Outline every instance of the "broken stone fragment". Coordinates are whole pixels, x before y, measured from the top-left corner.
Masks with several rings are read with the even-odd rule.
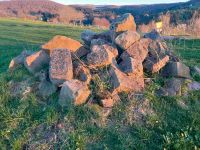
[[[88,54],[87,57],[88,64],[92,67],[101,67],[109,65],[112,63],[112,60],[114,57],[113,53],[109,50],[104,47],[105,46],[100,45],[96,45],[92,47],[92,49],[91,53]]]
[[[191,80],[182,78],[170,78],[172,79],[168,79],[165,83],[164,87],[161,87],[157,92],[158,96],[180,96],[187,95],[188,91],[198,90],[198,82],[192,82]]]
[[[137,41],[140,39],[140,35],[136,32],[128,30],[128,31],[122,33],[116,37],[115,42],[118,46],[124,50],[125,50],[127,49]]]
[[[48,66],[49,66],[49,56],[45,51],[41,50],[37,52],[36,52],[31,55],[27,57],[26,58],[24,62],[25,67],[30,71],[28,72],[34,73],[38,72],[42,69]]]
[[[90,30],[86,30],[81,33],[81,39],[86,43],[84,44],[90,45],[90,43],[96,34],[96,33]]]
[[[113,91],[112,93],[102,96],[105,97],[100,100],[100,104],[105,108],[112,108],[116,103],[120,101],[120,98],[117,91]]]
[[[112,53],[114,56],[115,57],[119,56],[118,55],[118,50],[115,45],[112,44],[102,39],[95,39],[91,41],[91,49],[95,49],[97,47],[101,47],[101,46],[105,49],[111,52],[112,52]]]
[[[200,90],[200,83],[195,81],[194,81],[188,84],[188,90],[191,91],[196,91]]]
[[[94,36],[94,39],[102,39],[110,43],[111,41],[112,43],[112,32],[110,31],[107,31],[100,33]]]
[[[110,31],[108,31],[100,33],[96,33],[90,30],[85,30],[85,31],[81,33],[81,38],[84,42],[86,45],[90,46],[92,40],[97,39],[101,39],[108,42],[111,42],[111,35]]]
[[[46,44],[42,45],[42,49],[46,51],[49,55],[54,49],[67,49],[71,52],[75,52],[79,49],[82,48],[83,45],[78,41],[72,39],[64,36],[56,35],[58,36],[56,36],[48,42]]]
[[[150,32],[144,35],[145,38],[149,38],[153,40],[161,39],[161,37],[159,33],[154,29],[155,30],[153,30]]]
[[[148,52],[148,50],[149,40],[147,39],[142,39],[136,42],[132,45],[125,51],[122,53],[121,57],[123,60],[128,57],[128,56],[141,61],[142,63],[147,56]]]
[[[139,92],[143,90],[144,88],[144,80],[143,76],[128,76],[124,73],[120,71],[120,70],[117,66],[113,65],[112,65],[110,69],[111,85],[112,83],[113,90],[117,91],[118,92],[128,92],[132,91],[135,92]]]
[[[76,50],[73,54],[72,52],[73,60],[79,59],[83,57],[87,56],[87,54],[91,52],[89,47],[85,46],[80,47],[78,50],[77,48],[77,52]]]
[[[48,72],[45,70],[41,70],[41,71],[34,74],[34,77],[39,79],[39,81],[42,81],[40,82],[47,80],[48,78]]]
[[[121,32],[130,30],[132,31],[136,31],[136,26],[134,18],[130,13],[126,13],[128,14],[125,14],[118,18],[111,24],[110,29],[111,30],[115,32]]]
[[[166,55],[167,51],[168,53],[168,48],[165,42],[158,41],[154,41],[152,40],[149,44],[148,48],[149,54],[149,56],[152,56],[157,58],[158,57]]]
[[[189,78],[190,80],[191,76],[190,75],[190,71],[189,67],[184,64],[180,62],[169,62],[164,68],[162,72],[162,75],[166,77],[174,77],[185,78]]]
[[[131,57],[127,57],[126,59],[122,60],[122,61],[119,65],[120,69],[125,73],[128,75],[141,76],[143,75],[143,69],[142,62],[139,60],[134,59]]]
[[[92,47],[96,45],[101,45],[109,43],[103,39],[97,38],[99,39],[95,39],[91,40],[91,43],[90,46],[92,50]]]
[[[90,94],[90,90],[89,90],[87,85],[85,83],[78,80],[69,80],[71,81],[67,81],[63,83],[60,94],[59,99],[59,104],[62,106],[67,106],[72,104],[75,105],[80,105],[86,102]]]
[[[183,80],[178,78],[173,78],[167,81],[165,87],[167,88],[165,89],[168,93],[168,96],[172,96],[181,95],[181,89],[183,82]]]
[[[31,51],[30,51],[25,50],[21,52],[21,54],[16,57],[12,59],[9,65],[9,70],[13,70],[17,68],[19,66],[24,64],[24,62],[25,58],[31,55],[32,54],[34,53]]]
[[[89,84],[91,80],[92,76],[91,78],[90,70],[81,64],[76,62],[73,63],[74,78],[75,78],[86,83],[87,84]]]
[[[51,82],[56,85],[59,86],[67,80],[71,80],[73,77],[73,70],[71,54],[69,50],[65,49],[56,49],[52,51],[50,58],[49,79],[50,77]]]
[[[39,91],[39,94],[43,97],[48,97],[55,93],[57,89],[57,87],[50,82],[45,80],[41,81],[41,82],[38,87]]]
[[[112,98],[106,98],[108,99],[104,99],[100,100],[101,105],[105,108],[110,108],[114,106],[114,102]]]
[[[165,56],[165,57],[157,59],[153,57],[148,57],[145,61],[143,67],[144,65],[144,67],[148,72],[155,73],[159,71],[166,65],[169,60],[169,56]]]

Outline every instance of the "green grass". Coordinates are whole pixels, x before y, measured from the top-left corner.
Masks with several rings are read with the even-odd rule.
[[[148,87],[144,97],[148,98],[150,105],[146,107],[149,112],[144,118],[139,121],[135,121],[135,115],[132,110],[138,106],[139,100],[129,97],[125,93],[121,95],[121,101],[114,108],[107,120],[101,117],[102,109],[98,106],[85,105],[77,107],[62,108],[57,104],[58,96],[56,93],[47,99],[40,99],[34,91],[22,98],[11,96],[9,88],[10,81],[13,80],[20,82],[28,78],[32,78],[33,82],[37,82],[38,78],[34,78],[22,67],[12,73],[7,72],[7,68],[10,60],[24,49],[29,49],[38,50],[40,45],[50,39],[55,35],[59,34],[64,35],[80,40],[80,34],[84,28],[66,26],[62,25],[50,25],[38,22],[27,22],[16,20],[1,19],[0,22],[0,97],[0,149],[21,149],[31,145],[36,147],[33,149],[106,149],[110,150],[139,149],[143,150],[146,149],[177,149],[184,150],[200,148],[200,95],[199,91],[190,93],[188,97],[156,97],[154,91],[159,85],[160,79],[155,79],[155,83]],[[173,45],[177,52],[189,66],[200,65],[200,40],[191,40],[187,41],[173,41]],[[110,86],[98,79],[96,85],[103,88]],[[52,142],[44,136],[56,134],[57,138]],[[59,130],[54,126],[59,122],[64,122],[64,128]],[[47,139],[46,143],[43,139]]]
[[[57,35],[64,35],[75,39],[80,40],[80,34],[85,28],[61,25],[50,25],[46,23],[28,21],[26,22],[19,20],[0,19],[0,61],[0,73],[6,71],[9,63],[12,58],[17,55],[23,50],[27,49],[28,50],[39,50],[41,44],[45,43],[46,42],[54,36]]]
[[[184,63],[190,66],[196,66],[194,65],[200,66],[200,41],[199,39],[195,39],[189,40],[179,39],[181,40],[174,40],[170,42],[170,43],[172,47],[172,48],[176,50],[176,54],[182,59]]]

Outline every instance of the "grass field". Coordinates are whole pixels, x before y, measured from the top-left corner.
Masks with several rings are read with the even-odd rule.
[[[61,25],[52,25],[36,22],[25,22],[17,20],[0,19],[0,110],[0,149],[21,149],[25,148],[40,149],[74,149],[78,150],[87,149],[104,149],[108,150],[141,149],[141,150],[170,149],[191,150],[200,148],[200,95],[199,91],[190,93],[188,97],[159,97],[155,96],[154,91],[159,85],[160,79],[156,78],[151,86],[147,87],[145,95],[149,102],[149,114],[145,116],[145,121],[135,121],[134,116],[133,109],[137,104],[136,98],[128,97],[127,93],[121,95],[121,102],[113,108],[111,115],[105,120],[101,116],[102,109],[97,106],[82,105],[78,107],[62,108],[57,104],[58,94],[53,95],[48,99],[39,99],[35,93],[28,94],[25,98],[15,97],[11,96],[8,86],[11,80],[22,81],[32,76],[22,67],[12,73],[7,72],[9,61],[15,56],[25,49],[38,50],[40,45],[50,39],[55,35],[65,35],[80,40],[80,34],[85,28],[73,27]],[[187,65],[192,66],[196,65],[200,66],[200,40],[178,40],[169,42],[175,50],[176,54],[180,56]],[[58,122],[64,123],[64,127],[58,130],[56,126]],[[200,77],[194,77],[198,80]],[[56,136],[54,140],[50,139]]]

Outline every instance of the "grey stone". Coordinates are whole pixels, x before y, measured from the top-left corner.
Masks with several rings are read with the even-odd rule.
[[[132,45],[125,51],[122,53],[121,57],[123,60],[127,58],[128,56],[141,61],[142,63],[147,56],[148,52],[148,46],[150,41],[147,39],[142,39],[136,42]]]
[[[101,45],[94,45],[92,48],[91,53],[88,54],[87,57],[88,64],[92,67],[100,67],[110,65],[112,62],[113,57],[114,59],[114,54],[109,50],[103,46]]]
[[[43,97],[48,97],[55,93],[57,89],[57,87],[50,82],[45,80],[41,81],[38,88],[39,90],[39,94]]]
[[[36,52],[31,55],[27,57],[26,58],[24,62],[25,67],[30,71],[28,72],[34,73],[38,72],[44,68],[48,66],[49,66],[49,56],[45,51],[41,50],[37,52]]]
[[[100,33],[96,33],[90,30],[85,30],[85,31],[81,33],[81,38],[84,42],[86,45],[90,46],[92,40],[95,39],[100,39],[104,40],[108,42],[111,42],[111,32],[109,31],[104,32]]]
[[[183,84],[183,79],[175,78],[173,78],[169,80],[166,82],[165,88],[166,86],[166,91],[167,91],[169,96],[174,96],[183,94],[181,93],[181,89]]]
[[[120,92],[131,92],[129,91],[137,92],[141,92],[144,88],[144,80],[143,76],[136,76],[134,75],[128,76],[119,69],[120,68],[114,65],[112,65],[109,72],[110,72],[111,83],[113,88],[113,90]]]
[[[73,105],[80,105],[86,102],[90,94],[90,91],[85,83],[78,80],[71,80],[69,81],[65,81],[67,82],[63,83],[60,94],[59,99],[59,104],[62,106],[68,106],[72,104]]]
[[[17,68],[19,66],[24,64],[24,62],[25,58],[31,55],[32,54],[34,53],[31,51],[30,51],[25,50],[21,52],[21,54],[16,57],[12,59],[9,65],[9,70],[13,70]]]
[[[195,81],[193,82],[188,84],[188,90],[191,91],[195,91],[200,90],[200,83]]]
[[[150,32],[144,35],[145,38],[149,38],[153,40],[161,39],[161,37],[159,33],[154,29],[155,30],[153,30]]]
[[[128,30],[128,31],[122,33],[116,37],[115,42],[116,44],[124,50],[125,50],[127,49],[137,41],[140,39],[140,35],[136,32]]]
[[[90,83],[92,76],[91,78],[90,70],[81,64],[77,62],[73,62],[73,64],[74,78],[75,78],[88,84]]]
[[[127,31],[129,30],[136,31],[136,25],[134,19],[134,18],[130,13],[126,13],[128,14],[125,14],[118,18],[111,24],[110,29],[111,30],[118,33],[119,32]]]
[[[81,33],[81,39],[86,43],[84,44],[90,45],[90,43],[96,34],[96,33],[90,30],[85,30],[85,31]]]
[[[148,71],[146,72],[156,73],[160,71],[168,62],[169,60],[169,56],[167,55],[162,58],[157,59],[156,57],[147,57],[144,62],[143,64],[144,68]]]
[[[143,74],[143,69],[142,62],[139,60],[133,59],[132,57],[128,57],[122,61],[119,65],[120,69],[125,73],[128,75],[142,76]]]
[[[59,86],[67,80],[71,80],[73,77],[73,70],[71,54],[69,50],[65,49],[54,49],[51,54],[50,63],[49,76],[52,83],[58,86]]]
[[[112,52],[112,53],[114,56],[115,57],[119,56],[118,55],[118,50],[115,45],[106,41],[102,39],[93,39],[91,42],[91,49],[95,48],[94,49],[96,48],[94,47],[102,47],[107,50],[111,52]]]
[[[163,76],[170,77],[176,77],[185,78],[189,78],[189,79],[191,78],[190,74],[190,70],[189,67],[184,64],[180,62],[169,62],[164,68],[162,74]]]

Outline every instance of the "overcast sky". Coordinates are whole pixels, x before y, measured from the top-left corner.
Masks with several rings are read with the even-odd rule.
[[[189,0],[52,0],[63,4],[87,4],[102,5],[106,4],[107,5],[126,5],[143,4],[148,4],[165,3],[170,3],[181,2],[185,2]]]

